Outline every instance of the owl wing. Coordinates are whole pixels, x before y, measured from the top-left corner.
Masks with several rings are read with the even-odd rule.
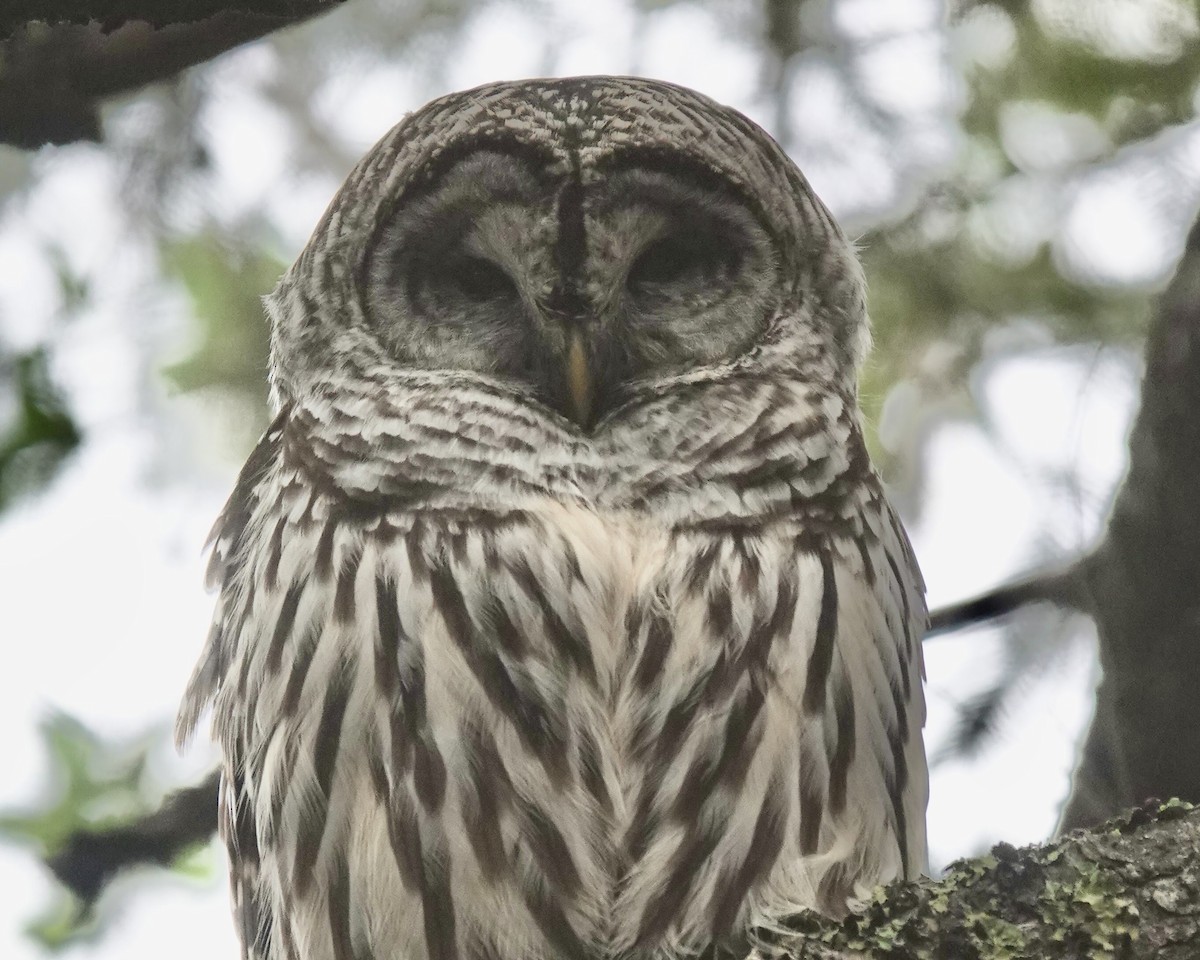
[[[226,586],[235,583],[248,558],[251,521],[257,509],[263,507],[262,486],[278,462],[283,428],[287,414],[285,409],[268,428],[239,473],[235,488],[213,526],[207,545],[211,550],[205,585],[219,592],[209,635],[182,701],[176,725],[176,742],[181,745],[192,735],[202,712],[211,704],[222,687],[239,650],[238,599]],[[245,742],[227,734],[220,737],[224,745],[235,747],[233,752],[225,751],[219,795],[219,830],[229,855],[231,897],[244,958],[266,958],[276,956],[272,949],[274,937],[268,899],[259,878],[260,850],[253,814],[255,802],[238,757],[245,757]]]
[[[413,507],[424,495],[394,469],[366,478],[348,432],[338,453],[285,409],[252,453],[214,530],[210,580],[219,590],[212,631],[182,704],[176,735],[186,739],[209,703],[224,762],[220,820],[245,956],[257,960],[340,960],[374,948],[432,960],[449,960],[464,950],[475,956],[506,955],[582,957],[580,891],[603,888],[585,830],[561,819],[595,814],[608,788],[595,773],[597,720],[580,722],[579,683],[594,687],[595,671],[585,626],[569,602],[585,567],[555,527],[517,509],[506,515]],[[373,465],[399,462],[378,450]]]
[[[355,935],[350,898],[352,847],[374,828],[369,847],[395,850],[381,893],[402,880],[430,903],[431,958],[452,955],[453,925],[444,922],[448,892],[437,858],[422,857],[420,802],[437,807],[446,774],[428,733],[420,680],[420,656],[401,624],[413,612],[397,582],[395,556],[405,548],[387,522],[389,496],[369,503],[342,490],[327,472],[335,463],[353,468],[354,450],[314,437],[295,412],[284,408],[253,451],[213,529],[207,581],[218,593],[210,635],[182,702],[176,739],[187,739],[205,708],[212,706],[214,734],[223,756],[219,823],[229,860],[232,903],[245,958],[256,960],[350,960]],[[391,913],[403,913],[404,891],[398,891]]]
[[[873,477],[859,517],[863,528],[851,537],[831,534],[815,554],[820,566],[820,602],[801,697],[804,716],[821,716],[820,737],[802,736],[800,799],[801,852],[814,853],[851,843],[853,852],[840,857],[851,873],[836,867],[824,878],[818,902],[844,902],[847,896],[865,896],[872,878],[877,882],[917,876],[926,869],[925,811],[928,793],[928,776],[922,736],[925,714],[921,643],[927,623],[923,581],[906,534]]]
[[[812,858],[816,905],[834,916],[844,911],[848,900],[866,896],[874,885],[895,879],[916,877],[926,869],[925,811],[928,793],[928,776],[922,736],[925,714],[921,642],[927,623],[923,581],[906,535],[873,476],[863,488],[863,501],[849,527],[827,529],[823,535],[807,537],[797,555],[798,602],[789,643],[781,647],[777,671],[802,717],[799,750],[799,852]]]

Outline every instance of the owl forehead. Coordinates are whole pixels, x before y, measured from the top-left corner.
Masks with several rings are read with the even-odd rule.
[[[454,155],[483,145],[501,145],[538,155],[552,172],[578,175],[585,180],[599,179],[626,157],[635,162],[656,156],[663,160],[685,161],[691,169],[705,169],[754,195],[773,186],[787,188],[787,177],[772,185],[793,165],[776,143],[743,116],[692,91],[662,83],[604,78],[581,78],[562,81],[536,81],[494,85],[436,100],[411,118],[412,125],[402,124],[393,132],[402,137],[442,128],[445,120],[453,121],[441,149],[418,174],[438,170],[440,154]]]
[[[584,184],[596,183],[625,166],[652,166],[687,177],[707,176],[734,190],[759,214],[767,228],[785,243],[825,236],[836,227],[793,163],[773,139],[743,115],[693,91],[662,82],[628,78],[586,77],[497,83],[438,98],[402,120],[364,157],[328,211],[325,223],[327,242],[369,231],[412,192],[430,184],[457,161],[479,150],[501,150],[524,155],[552,175],[575,176]]]
[[[861,275],[852,251],[834,220],[782,148],[763,130],[740,113],[691,90],[660,81],[618,77],[583,77],[494,83],[436,99],[404,118],[362,158],[337,194],[289,274],[312,296],[318,289],[323,300],[349,304],[375,238],[407,198],[434,183],[441,174],[477,151],[498,149],[527,157],[537,166],[583,186],[591,186],[627,166],[650,167],[699,183],[706,178],[736,192],[774,237],[791,298],[836,296],[846,283],[857,289]],[[861,302],[861,290],[851,289],[849,295]]]

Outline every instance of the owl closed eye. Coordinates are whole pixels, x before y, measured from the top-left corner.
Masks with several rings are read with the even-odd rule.
[[[398,203],[397,210],[379,231],[368,259],[365,311],[378,340],[400,361],[419,367],[470,370],[502,379],[587,429],[643,383],[712,362],[733,359],[746,350],[780,307],[778,255],[771,232],[728,184],[647,167],[636,152],[612,158],[601,177],[583,178],[548,158],[483,149],[447,167]]]

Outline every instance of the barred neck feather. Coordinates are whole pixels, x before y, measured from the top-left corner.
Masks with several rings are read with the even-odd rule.
[[[520,509],[547,496],[598,508],[652,512],[664,526],[738,522],[790,515],[845,512],[846,479],[858,482],[871,476],[851,388],[839,380],[835,364],[791,318],[781,318],[793,332],[732,362],[641,385],[590,434],[523,395],[517,385],[468,372],[401,370],[380,362],[367,371],[331,371],[293,402],[284,434],[288,461],[303,466],[313,482],[380,509]]]

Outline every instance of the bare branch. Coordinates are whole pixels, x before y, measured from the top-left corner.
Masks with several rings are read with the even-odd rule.
[[[334,7],[344,0],[174,0],[168,3],[161,0],[5,0],[0,15],[0,40],[9,37],[19,28],[29,23],[86,25],[93,24],[105,32],[112,31],[128,23],[140,21],[154,28],[190,24],[210,19],[220,14],[235,14],[245,17],[273,18],[281,23],[297,22]]]
[[[1083,573],[1085,561],[1081,561],[1065,569],[1041,572],[1024,579],[1000,586],[968,600],[943,607],[931,612],[927,638],[972,626],[1007,615],[1028,604],[1046,602],[1082,612],[1090,612],[1091,606]]]
[[[72,835],[63,849],[47,860],[47,864],[58,879],[86,903],[92,903],[117,874],[132,867],[144,865],[167,866],[189,847],[209,841],[217,830],[219,771],[213,771],[202,783],[171,794],[159,809],[139,820],[125,826],[99,831],[80,831]]]
[[[0,46],[0,142],[24,148],[100,139],[99,107],[104,99],[160,81],[264,35],[334,8],[342,0],[295,0],[289,3],[259,4],[246,13],[230,9],[198,19],[197,13],[212,4],[162,3],[143,4],[159,11],[145,21],[116,16],[116,10],[132,10],[133,4],[75,4],[20,3],[0,14],[0,35],[9,37]],[[44,23],[17,24],[37,18],[39,10],[42,16],[74,21],[50,26]],[[92,9],[95,22],[89,23],[81,11]]]

